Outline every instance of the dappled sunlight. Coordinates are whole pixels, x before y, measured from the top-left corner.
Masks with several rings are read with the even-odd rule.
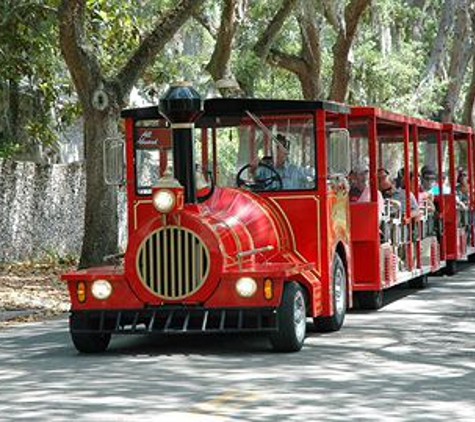
[[[221,421],[243,420],[262,421],[296,421],[313,420],[340,421],[344,419],[371,421],[423,421],[472,420],[475,416],[475,284],[472,267],[462,276],[449,279],[439,277],[431,278],[431,287],[422,291],[409,290],[404,297],[387,303],[381,310],[371,313],[351,312],[341,332],[328,334],[310,333],[303,350],[299,353],[284,355],[273,353],[265,337],[246,335],[170,337],[122,337],[113,339],[109,353],[95,356],[79,356],[70,342],[65,319],[19,326],[0,331],[0,412],[10,411],[18,418],[41,420],[96,420]],[[400,295],[403,289],[396,289],[387,295]]]

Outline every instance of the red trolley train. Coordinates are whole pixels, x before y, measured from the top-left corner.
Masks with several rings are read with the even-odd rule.
[[[475,252],[473,230],[473,138],[470,130],[389,113],[373,108],[352,108],[332,102],[246,99],[212,99],[203,101],[189,85],[172,86],[158,106],[124,110],[128,236],[128,243],[123,263],[65,273],[71,298],[70,331],[75,347],[83,353],[99,352],[107,349],[112,334],[251,332],[266,333],[276,351],[299,351],[305,339],[307,317],[313,318],[317,330],[338,331],[355,296],[361,307],[374,308],[381,306],[383,289],[406,280],[422,288],[428,274],[440,270],[448,262]],[[418,151],[423,143],[436,145],[438,183],[443,186],[444,140],[448,145],[452,192],[435,197],[433,210],[423,203],[423,218],[410,218],[411,190],[419,200],[418,177],[410,177],[410,169],[418,169]],[[404,158],[406,198],[404,209],[379,198],[377,172],[392,158],[386,154],[400,143]],[[454,149],[455,139],[468,143],[469,203],[463,216],[454,200],[455,178]],[[367,156],[367,200],[350,202],[351,191],[348,179],[356,159]],[[122,141],[110,140],[105,145],[105,170],[110,182],[122,183]]]

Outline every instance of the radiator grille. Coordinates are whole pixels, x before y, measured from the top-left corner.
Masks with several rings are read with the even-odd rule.
[[[145,287],[154,294],[165,299],[180,299],[189,296],[198,290],[206,280],[209,270],[209,252],[202,240],[193,231],[175,226],[167,226],[154,232],[145,239],[138,250],[137,261],[138,274]]]

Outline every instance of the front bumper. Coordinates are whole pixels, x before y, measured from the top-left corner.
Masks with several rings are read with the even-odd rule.
[[[272,332],[278,330],[278,324],[276,308],[224,308],[182,307],[159,307],[134,310],[102,310],[72,311],[70,317],[70,331],[76,333],[101,333],[124,334],[149,334],[153,333],[176,334],[199,333],[227,333],[260,332]]]

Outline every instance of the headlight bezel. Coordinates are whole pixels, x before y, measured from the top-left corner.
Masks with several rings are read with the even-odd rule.
[[[152,200],[154,208],[159,212],[163,214],[170,213],[175,207],[177,203],[177,198],[175,194],[172,190],[168,189],[160,189],[153,194]],[[160,199],[162,199],[163,203],[159,203]]]
[[[235,284],[235,289],[237,294],[242,298],[252,298],[256,293],[258,289],[257,282],[254,278],[245,276],[238,279]]]
[[[113,292],[113,287],[110,281],[105,279],[100,279],[92,281],[91,288],[90,288],[92,296],[96,299],[99,300],[106,300],[111,297],[111,296]]]

